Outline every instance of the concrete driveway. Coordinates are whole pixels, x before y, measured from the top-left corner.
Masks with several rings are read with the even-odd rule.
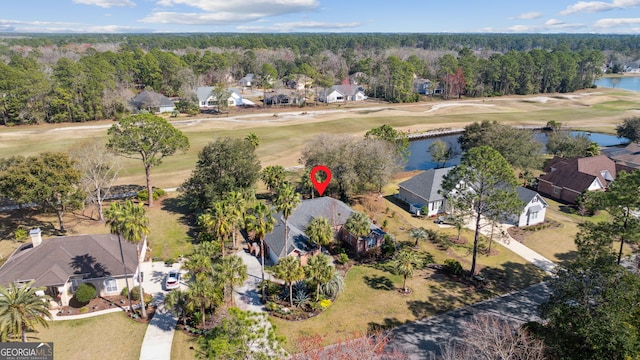
[[[141,264],[141,269],[144,275],[143,286],[145,292],[153,294],[153,302],[158,306],[154,315],[149,324],[141,347],[140,360],[170,360],[172,342],[177,321],[177,317],[171,312],[164,308],[164,296],[167,291],[163,289],[163,285],[164,279],[167,273],[172,270],[180,271],[181,263],[175,263],[171,266],[165,266],[164,262],[146,262]],[[181,276],[180,285],[181,289],[187,287]]]

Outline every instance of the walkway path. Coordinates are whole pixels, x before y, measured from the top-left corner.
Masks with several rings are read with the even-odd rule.
[[[519,242],[511,237],[508,232],[507,229],[513,225],[502,224],[494,228],[493,240],[500,244],[539,268],[551,275],[554,275],[556,270],[557,264]],[[491,237],[491,226],[483,221],[481,223],[482,227],[479,231],[487,237]],[[465,226],[475,232],[475,216],[471,221],[467,222]],[[440,225],[444,227],[449,225]]]
[[[430,359],[441,354],[441,346],[455,340],[460,340],[466,323],[474,314],[479,313],[496,315],[517,324],[539,320],[538,307],[541,303],[547,300],[550,294],[550,290],[546,283],[540,283],[518,291],[488,300],[463,308],[404,325],[393,329],[390,335],[392,339],[387,348],[396,349],[408,355],[409,359]]]
[[[235,255],[239,256],[247,267],[247,272],[248,278],[242,286],[235,289],[234,298],[236,306],[242,310],[246,310],[258,312],[265,311],[260,300],[260,292],[259,285],[262,279],[261,270],[260,259],[253,255],[248,253],[243,246]],[[265,278],[271,280],[275,280],[269,273],[265,273]]]
[[[173,264],[171,267],[165,266],[164,262],[146,262],[141,264],[141,269],[144,275],[143,286],[145,292],[153,294],[153,303],[157,305],[156,311],[147,328],[141,348],[140,356],[140,360],[170,360],[171,356],[171,349],[177,318],[173,313],[164,308],[164,300],[165,290],[163,290],[163,281],[166,273],[172,270],[180,270],[181,264],[179,263]],[[186,286],[182,283],[181,287]]]

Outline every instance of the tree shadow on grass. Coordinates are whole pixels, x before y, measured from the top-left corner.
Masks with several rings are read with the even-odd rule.
[[[179,197],[173,198],[167,198],[162,200],[162,205],[161,209],[169,213],[180,215],[178,219],[180,223],[189,227],[187,234],[191,239],[197,239],[197,231],[194,226],[194,217],[186,204],[182,203],[183,200]]]
[[[577,257],[578,252],[574,250],[563,253],[558,253],[554,254],[557,259],[559,260],[558,265],[564,267],[565,267],[572,261]]]
[[[379,290],[385,290],[389,291],[394,289],[393,282],[388,278],[384,276],[380,276],[376,275],[372,276],[365,275],[363,278],[367,285],[374,289]]]
[[[28,230],[35,228],[40,228],[42,232],[43,237],[57,236],[60,235],[53,222],[49,221],[42,221],[36,217],[44,212],[36,209],[18,209],[0,213],[0,239],[5,240],[11,240],[15,239],[15,230],[22,227]]]
[[[525,264],[511,262],[507,262],[502,265],[503,269],[488,267],[484,268],[481,273],[485,278],[485,282],[490,282],[495,291],[504,292],[508,292],[525,288],[533,284],[538,283],[549,277],[546,273],[541,270],[534,265],[529,263]]]
[[[369,322],[367,325],[367,333],[375,333],[386,330],[393,329],[406,323],[401,321],[396,318],[385,318],[382,322],[378,323],[374,322]]]

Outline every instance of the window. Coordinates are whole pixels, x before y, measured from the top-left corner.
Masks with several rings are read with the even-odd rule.
[[[376,246],[376,238],[373,237],[369,237],[367,240],[367,248],[372,248]]]
[[[553,193],[556,195],[560,194],[561,192],[561,188],[559,187],[555,187],[554,185],[553,189]]]
[[[538,218],[539,214],[539,212],[537,211],[535,212],[531,212],[529,218],[530,216],[530,220],[534,220]]]
[[[111,278],[109,279],[104,280],[104,284],[105,290],[106,292],[111,293],[118,292],[117,282],[116,279]]]

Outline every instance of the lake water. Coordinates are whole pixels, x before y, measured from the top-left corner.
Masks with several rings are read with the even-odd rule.
[[[627,76],[623,77],[605,77],[598,79],[593,83],[599,87],[614,88],[635,91],[640,91],[640,76]]]
[[[460,163],[462,153],[458,143],[458,139],[461,135],[457,134],[411,141],[409,148],[411,154],[405,167],[405,170],[424,170],[434,168],[438,166],[433,160],[428,150],[430,145],[436,140],[440,140],[452,145],[457,150],[458,155],[447,161],[446,166],[454,166]],[[613,146],[628,143],[628,139],[623,138],[619,138],[614,135],[595,133],[589,133],[581,131],[573,131],[570,133],[574,136],[582,134],[588,136],[590,140],[597,143],[601,146]],[[543,132],[534,132],[534,138],[546,145],[547,139],[547,135]]]

